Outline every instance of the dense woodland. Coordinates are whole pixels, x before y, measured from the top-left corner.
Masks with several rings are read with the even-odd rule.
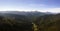
[[[45,15],[38,18],[37,19],[34,23],[37,25],[39,31],[60,31],[60,14],[52,14],[54,15],[50,14],[52,15]]]
[[[31,31],[32,30],[31,26],[32,28],[32,24],[27,22],[22,22],[20,23],[16,21],[13,19],[7,18],[3,18],[5,17],[0,16],[0,31],[29,31],[27,30]]]
[[[31,16],[22,15],[12,14],[7,14],[1,15],[0,13],[0,31],[60,31],[60,14],[47,14],[40,16],[35,15],[37,16],[33,15],[28,14]]]

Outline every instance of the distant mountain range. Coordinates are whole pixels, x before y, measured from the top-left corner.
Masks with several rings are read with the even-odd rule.
[[[21,11],[23,12],[17,11],[0,11],[0,13],[6,14],[6,13],[10,14],[14,14],[23,15],[30,15],[28,14],[33,15],[34,15],[37,14],[35,15],[40,14],[53,14],[49,12],[40,12],[36,11],[32,12],[25,12]]]
[[[12,14],[17,15],[22,15],[30,17],[33,16],[40,16],[45,15],[48,14],[46,15],[52,14],[54,13],[46,12],[40,12],[36,11],[32,12],[26,12],[14,11],[0,11],[0,15],[14,15]]]
[[[26,21],[30,22],[34,19],[40,16],[53,14],[54,13],[46,12],[45,13],[36,11],[32,12],[25,12],[13,11],[0,11],[0,16],[8,17],[11,18],[15,18],[17,21],[20,20],[18,21],[22,20],[20,21],[24,20],[24,23]]]

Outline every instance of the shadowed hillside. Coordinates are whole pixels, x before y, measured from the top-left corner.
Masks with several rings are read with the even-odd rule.
[[[15,19],[9,18],[6,17],[6,18],[2,16],[0,16],[0,31],[32,31],[32,24],[31,23],[26,21],[27,22],[17,22]]]
[[[38,18],[37,19],[34,23],[37,25],[40,31],[60,31],[60,14],[55,14],[53,15],[45,15]]]

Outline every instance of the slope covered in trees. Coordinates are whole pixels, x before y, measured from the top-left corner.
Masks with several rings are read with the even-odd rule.
[[[37,25],[40,31],[60,31],[60,14],[56,14],[52,15],[53,14],[49,15],[45,15],[38,18],[37,19],[34,23]]]
[[[18,22],[14,19],[6,17],[0,16],[0,31],[32,31],[32,24],[31,23],[26,21],[27,22]],[[22,19],[22,21],[23,21],[23,20]]]

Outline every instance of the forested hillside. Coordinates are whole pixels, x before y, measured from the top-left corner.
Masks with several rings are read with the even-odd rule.
[[[45,15],[38,18],[37,19],[34,23],[38,26],[39,31],[60,31],[60,14],[52,14],[50,15]]]
[[[28,21],[24,22],[23,21],[25,20],[21,20],[21,23],[20,21],[18,22],[14,19],[6,17],[0,16],[0,31],[32,31],[32,24],[29,22]]]

